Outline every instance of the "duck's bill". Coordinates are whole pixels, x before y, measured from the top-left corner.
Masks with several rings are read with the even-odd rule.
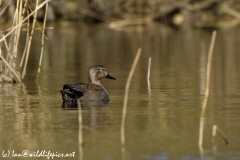
[[[113,77],[108,74],[105,76],[105,78],[112,79],[116,80],[117,79]]]

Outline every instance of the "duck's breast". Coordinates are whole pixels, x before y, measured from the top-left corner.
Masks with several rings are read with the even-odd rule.
[[[94,91],[90,90],[84,93],[84,94],[80,99],[80,100],[91,101],[96,101],[94,100],[99,101],[100,99],[100,101],[104,100],[102,101],[108,101],[109,99],[108,93],[104,90],[98,91]]]

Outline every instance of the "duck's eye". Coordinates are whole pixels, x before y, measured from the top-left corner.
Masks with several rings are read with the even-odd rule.
[[[99,68],[98,71],[105,71],[105,69],[103,68]]]

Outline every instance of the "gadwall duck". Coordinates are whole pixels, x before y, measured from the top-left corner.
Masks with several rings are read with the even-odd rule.
[[[63,102],[76,102],[77,99],[80,99],[80,101],[95,101],[99,100],[104,101],[109,101],[109,96],[107,90],[101,85],[100,80],[103,78],[113,79],[115,80],[117,79],[113,77],[108,74],[107,73],[105,68],[101,65],[94,65],[90,67],[88,73],[88,83],[84,83],[66,84],[64,85],[62,90],[60,91],[62,95]]]

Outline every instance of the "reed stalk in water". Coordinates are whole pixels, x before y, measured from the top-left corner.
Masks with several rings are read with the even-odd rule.
[[[151,62],[151,57],[149,58],[148,69],[147,81],[148,83],[148,89],[150,92],[150,76]]]
[[[41,50],[39,62],[38,72],[37,79],[38,79],[40,72],[42,61],[43,54],[44,48],[44,47],[45,33],[44,35],[45,31],[46,23],[47,15],[48,7],[48,3],[46,4],[45,13],[43,25],[42,42],[41,40]]]
[[[2,80],[1,75],[2,77],[3,70],[2,65],[3,67],[2,59],[0,58],[0,83]],[[0,57],[2,56],[2,43],[0,43]],[[0,38],[1,36],[1,30],[0,32]]]
[[[79,124],[79,152],[80,156],[79,154],[79,159],[82,160],[83,158],[83,138],[82,134],[83,136],[82,130],[83,126],[82,121],[82,112],[80,99],[77,99],[78,108],[79,114],[78,118]]]
[[[127,105],[128,97],[129,89],[132,77],[134,72],[140,56],[141,54],[141,50],[143,49],[139,48],[136,56],[134,61],[130,72],[128,77],[125,89],[125,93],[123,107],[122,117],[121,128],[121,140],[122,148],[124,147],[125,143],[125,137],[124,133],[125,125],[125,121],[127,109]]]
[[[205,93],[204,102],[203,102],[201,115],[203,116],[205,113],[205,111],[208,99],[209,93],[210,83],[211,67],[212,58],[214,46],[216,37],[216,32],[214,29],[212,36],[212,38],[209,51],[208,56],[207,68],[206,81],[206,86]]]
[[[22,76],[22,80],[26,74],[26,69],[28,61],[30,50],[32,39],[33,35],[35,28],[34,30],[36,21],[37,12],[35,12],[34,17],[34,18],[30,34],[29,40],[27,44],[27,47],[26,58],[23,71]],[[34,8],[37,8],[39,1],[40,0],[36,0],[36,7]]]
[[[203,137],[204,123],[204,119],[205,111],[208,100],[210,84],[211,66],[213,52],[215,40],[216,38],[216,31],[214,30],[212,34],[212,37],[210,46],[208,54],[207,68],[206,79],[206,83],[205,94],[204,101],[202,105],[202,107],[200,119],[199,136],[199,141],[198,143],[200,152],[203,153],[203,149],[202,145]]]

